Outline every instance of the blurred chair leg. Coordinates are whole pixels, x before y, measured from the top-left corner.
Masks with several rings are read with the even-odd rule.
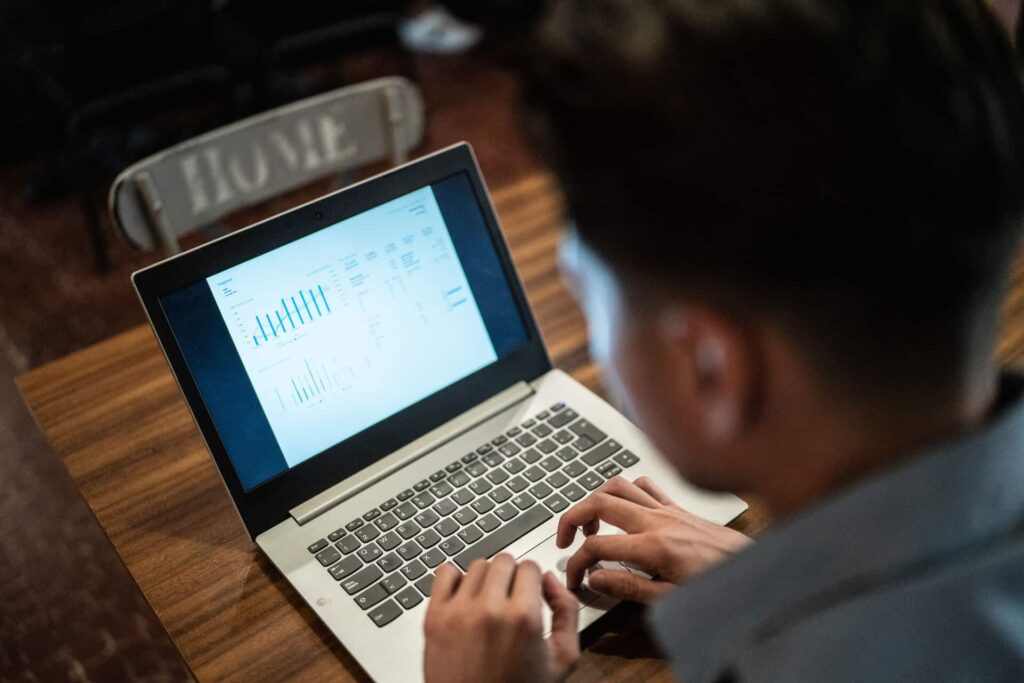
[[[110,255],[106,238],[100,219],[95,199],[89,189],[80,189],[79,194],[79,204],[92,243],[96,268],[99,273],[108,273],[111,267]]]

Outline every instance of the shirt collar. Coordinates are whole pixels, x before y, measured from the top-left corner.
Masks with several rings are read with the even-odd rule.
[[[908,566],[937,559],[980,540],[1012,529],[1024,515],[1024,380],[1007,374],[1001,382],[1001,410],[983,429],[926,450],[887,470],[867,478],[766,533],[740,554],[660,600],[650,612],[653,629],[681,679],[694,681],[707,680],[745,644],[787,616],[840,592],[882,580]]]

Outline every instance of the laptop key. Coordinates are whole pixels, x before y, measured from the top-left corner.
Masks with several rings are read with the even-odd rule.
[[[531,418],[532,419],[528,419],[521,424],[521,427],[525,429],[530,429],[536,425],[536,420]]]
[[[574,482],[565,486],[560,492],[564,496],[571,501],[576,501],[580,499],[585,495],[585,491]]]
[[[414,587],[410,586],[397,594],[396,593],[395,598],[400,605],[405,609],[408,610],[422,602],[423,598],[419,592]]]
[[[388,531],[398,525],[399,522],[396,516],[389,512],[375,520],[374,523],[381,531]]]
[[[364,523],[362,519],[357,518],[353,520],[346,524],[345,528],[349,531],[354,531],[362,526]]]
[[[457,489],[466,485],[471,481],[471,477],[464,471],[460,471],[451,476],[448,481],[449,484]]]
[[[449,536],[457,531],[459,527],[459,523],[450,518],[446,518],[436,525],[435,525],[434,530],[442,536]]]
[[[478,513],[481,514],[488,512],[494,508],[495,504],[491,499],[485,496],[478,498],[472,502],[470,506]]]
[[[393,549],[401,544],[402,539],[394,532],[389,532],[377,539],[378,546],[379,544],[383,550],[388,551]]]
[[[522,510],[529,508],[536,503],[536,499],[526,492],[513,498],[512,503]]]
[[[440,470],[432,474],[431,474],[429,478],[431,482],[438,482],[444,479],[448,475],[442,470]]]
[[[413,489],[406,489],[401,492],[396,496],[399,502],[403,502],[407,500],[415,495]]]
[[[418,560],[413,560],[401,568],[400,571],[405,578],[411,581],[416,579],[423,575],[426,571],[426,568],[423,563]]]
[[[321,538],[312,544],[307,548],[310,553],[315,554],[326,548],[329,542],[325,539]]]
[[[474,462],[468,466],[464,471],[474,477],[479,477],[487,471],[487,467],[484,463],[480,462]]]
[[[518,493],[524,490],[528,486],[528,482],[523,478],[519,476],[515,476],[507,481],[505,485],[514,493]]]
[[[503,468],[511,474],[516,474],[520,472],[525,469],[525,465],[517,458],[511,459],[504,463]]]
[[[345,578],[361,568],[363,564],[358,557],[351,555],[344,558],[339,562],[329,568],[329,572],[334,579],[339,581]]]
[[[572,444],[573,447],[582,452],[587,450],[591,448],[596,444],[593,440],[586,436],[579,436]]]
[[[616,441],[609,439],[604,442],[583,455],[580,459],[589,466],[593,466],[601,462],[616,453],[621,449],[621,445]]]
[[[560,428],[578,418],[579,416],[576,412],[570,409],[566,409],[547,420],[548,425],[555,428]]]
[[[501,524],[493,514],[488,514],[477,520],[476,524],[485,532],[490,532],[497,528]]]
[[[402,611],[394,600],[387,600],[368,612],[369,618],[379,627],[383,627],[390,623],[400,615]]]
[[[575,448],[567,446],[558,450],[555,455],[564,462],[568,462],[576,458],[579,453]]]
[[[462,463],[458,461],[455,461],[446,466],[445,470],[450,473],[453,473],[462,468]]]
[[[433,574],[428,574],[415,582],[414,586],[426,597],[430,597],[431,590],[434,578]]]
[[[414,484],[413,488],[416,492],[420,492],[426,489],[430,486],[430,482],[427,480],[422,480]]]
[[[537,420],[545,420],[550,416],[550,412],[548,411],[542,411],[535,416]]]
[[[403,561],[396,553],[392,552],[386,554],[377,561],[378,566],[386,573],[394,571],[401,565]]]
[[[354,536],[348,536],[335,544],[335,547],[344,554],[349,554],[355,551],[361,545],[359,539]]]
[[[474,481],[469,485],[469,489],[477,495],[482,495],[492,488],[492,484],[485,478],[481,478]]]
[[[451,496],[451,499],[460,506],[469,504],[475,497],[473,493],[468,489],[460,489]]]
[[[603,441],[608,435],[602,431],[585,419],[579,419],[568,428],[579,436],[586,436],[596,443]]]
[[[366,543],[374,539],[380,535],[379,529],[372,525],[367,525],[355,532],[355,534],[362,542]]]
[[[566,476],[574,478],[577,477],[587,471],[586,466],[581,462],[578,461],[570,463],[561,470]]]
[[[532,433],[539,438],[543,438],[549,436],[554,430],[546,424],[541,423],[531,430]]]
[[[482,462],[488,466],[493,468],[499,465],[503,460],[501,453],[494,452],[486,455],[482,458]]]
[[[485,444],[476,449],[476,452],[480,455],[484,455],[492,451],[493,447],[489,444]]]
[[[604,470],[601,470],[601,475],[608,479],[610,479],[622,473],[622,469],[617,465],[613,463],[612,466]]]
[[[460,525],[465,526],[473,522],[479,515],[469,507],[463,507],[453,514],[452,518],[460,524]]]
[[[566,445],[575,439],[576,435],[572,433],[567,430],[560,430],[554,434],[551,438],[561,445]]]
[[[440,516],[432,510],[426,510],[415,517],[415,522],[424,528],[430,527],[440,519]]]
[[[509,478],[509,474],[502,469],[494,469],[485,476],[492,484],[499,484],[505,481]]]
[[[577,479],[580,484],[589,490],[593,490],[599,487],[604,482],[603,478],[593,472],[588,472]]]
[[[628,468],[640,460],[636,455],[629,451],[622,451],[614,456],[613,458],[622,468]]]
[[[457,535],[461,541],[468,545],[472,544],[479,540],[483,535],[483,531],[475,525],[473,526],[469,526],[459,531]]]
[[[529,493],[538,498],[538,499],[542,499],[548,496],[552,491],[551,487],[544,482],[540,482],[529,489]]]
[[[565,401],[558,401],[549,408],[552,413],[556,413],[566,407]]]
[[[328,536],[328,541],[334,542],[340,540],[347,533],[344,528],[340,528],[332,532]]]
[[[486,559],[507,547],[546,521],[552,518],[552,513],[543,506],[533,506],[510,522],[466,549],[453,558],[455,563],[465,571],[474,560],[480,558]]]
[[[537,438],[533,435],[529,433],[526,433],[521,435],[516,438],[516,443],[521,446],[525,448],[531,446],[537,442]]]
[[[502,505],[496,508],[494,512],[502,521],[509,521],[518,515],[518,510],[513,504],[508,504],[506,505]]]
[[[457,505],[450,499],[445,498],[431,508],[438,514],[443,517],[449,515],[457,509]]]
[[[525,478],[532,482],[540,481],[545,475],[545,471],[536,466],[531,466],[522,473]]]
[[[519,427],[513,427],[506,432],[506,436],[510,438],[516,437],[522,433],[522,429]]]
[[[362,517],[365,521],[371,521],[381,515],[381,511],[375,508],[363,514]]]
[[[387,500],[379,506],[382,511],[388,511],[395,507],[399,502],[394,498],[392,498]]]
[[[569,478],[562,472],[555,472],[546,479],[546,483],[553,488],[560,488],[569,482]]]
[[[425,549],[430,548],[438,543],[441,539],[440,535],[432,529],[427,529],[415,539],[419,545]]]
[[[510,442],[499,447],[499,451],[503,456],[507,457],[511,457],[519,453],[522,449],[514,443]]]
[[[429,492],[422,492],[413,497],[412,501],[418,508],[423,509],[433,504],[437,500]]]
[[[540,462],[539,465],[549,472],[551,472],[557,469],[561,466],[561,462],[557,457],[549,456]]]
[[[462,541],[455,537],[450,537],[441,542],[439,548],[444,551],[447,556],[453,556],[462,551],[466,546]]]
[[[500,446],[507,442],[508,438],[503,435],[500,435],[491,440],[491,444],[495,446]]]
[[[409,541],[399,547],[396,551],[401,558],[406,561],[412,560],[419,555],[422,551],[419,545],[414,541]]]
[[[511,497],[511,492],[503,486],[499,486],[487,494],[497,503],[503,503]]]
[[[379,546],[373,545],[366,545],[359,549],[356,554],[363,562],[368,564],[374,561],[383,555],[383,551]]]
[[[334,546],[328,546],[315,555],[315,557],[322,566],[327,567],[338,561],[342,555]]]
[[[388,594],[384,587],[378,584],[365,590],[355,598],[355,602],[361,609],[366,610],[375,605],[386,598]]]
[[[342,581],[341,586],[349,595],[355,594],[364,588],[382,577],[383,573],[376,565],[370,564],[360,571],[352,575],[347,579]]]
[[[444,554],[440,549],[434,548],[423,554],[420,558],[423,564],[430,568],[434,568],[444,562],[446,558]]]
[[[546,439],[539,442],[536,446],[537,450],[546,455],[549,455],[558,449],[558,444],[550,439]]]
[[[429,489],[431,494],[438,498],[443,498],[448,495],[453,491],[453,487],[447,482],[441,482],[436,484]]]
[[[408,521],[397,526],[395,531],[404,539],[409,539],[415,536],[420,531],[420,527],[416,522]]]
[[[478,459],[479,456],[474,452],[470,452],[462,457],[461,459],[464,464],[469,464]]]
[[[418,509],[412,502],[405,502],[394,509],[393,514],[400,520],[407,520],[416,515]]]
[[[533,448],[528,448],[518,457],[528,464],[534,464],[543,457],[540,452]]]
[[[561,512],[569,506],[569,504],[567,500],[557,493],[547,498],[543,502],[552,512],[557,513]]]

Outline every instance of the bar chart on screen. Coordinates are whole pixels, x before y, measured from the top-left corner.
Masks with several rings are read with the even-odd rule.
[[[312,287],[285,294],[279,300],[279,306],[268,312],[256,315],[248,331],[255,349],[284,338],[291,332],[310,324],[332,313],[331,305],[323,284],[318,283]],[[327,285],[328,291],[331,285]]]

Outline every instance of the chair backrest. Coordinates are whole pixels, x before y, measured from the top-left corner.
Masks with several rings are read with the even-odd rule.
[[[416,86],[402,77],[388,77],[342,88],[271,110],[185,141],[130,166],[116,177],[109,194],[109,208],[114,222],[132,246],[145,251],[161,248],[170,255],[179,252],[178,239],[233,212],[328,175],[338,175],[387,158],[399,165],[423,139],[424,121],[422,98]]]

